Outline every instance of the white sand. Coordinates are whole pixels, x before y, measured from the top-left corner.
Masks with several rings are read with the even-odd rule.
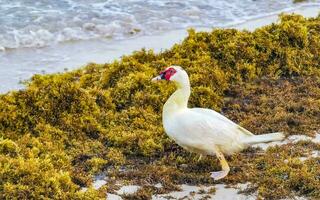
[[[122,186],[117,192],[117,194],[121,195],[128,194],[132,194],[139,190],[141,187],[136,185],[128,185],[126,186]]]
[[[311,154],[306,157],[304,156],[299,158],[300,161],[303,162],[311,158],[316,158],[320,156],[320,151],[317,151],[315,150],[311,152]]]
[[[136,185],[124,185],[126,186],[122,186],[118,191],[115,192],[118,194],[115,194],[107,193],[107,199],[110,200],[119,200],[123,199],[118,195],[126,195],[133,194],[138,191],[141,187]]]
[[[156,200],[179,199],[185,198],[190,199],[200,199],[209,195],[211,200],[253,200],[257,198],[257,195],[247,196],[242,194],[238,194],[239,191],[246,188],[248,184],[239,184],[234,188],[226,188],[224,184],[219,184],[211,186],[196,186],[183,184],[179,187],[181,187],[181,191],[177,191],[171,192],[167,194],[153,195],[151,200]],[[140,187],[135,185],[128,185],[123,187],[117,191],[117,194],[113,194],[107,193],[107,200],[119,200],[123,199],[118,195],[127,194],[132,194],[136,192]],[[215,188],[216,190],[215,194],[209,194],[208,192],[211,188]],[[198,192],[201,190],[205,192],[202,193]],[[161,186],[157,184],[157,187]]]
[[[119,195],[108,193],[107,194],[107,200],[122,200],[122,199]]]
[[[93,184],[93,188],[96,189],[98,189],[107,183],[105,180],[96,180]]]
[[[187,197],[191,197],[194,199],[199,199],[205,196],[207,194],[198,194],[199,190],[201,190],[201,189],[207,192],[211,187],[203,187],[188,185],[184,184],[179,187],[181,187],[181,191],[177,191],[166,194],[157,195],[153,195],[152,198],[154,200],[165,200],[169,198],[170,197],[177,199],[181,199]],[[192,195],[190,194],[195,193]]]
[[[211,200],[254,200],[258,197],[256,196],[247,196],[242,194],[238,194],[239,190],[246,188],[247,184],[240,184],[235,188],[226,188],[224,184],[217,184],[213,186],[204,186],[181,185],[181,191],[172,192],[167,194],[155,195],[153,195],[152,199],[155,200],[165,200],[170,198],[171,197],[175,199],[180,199],[184,198],[191,199],[200,199],[205,197],[209,195]],[[209,194],[207,192],[214,187],[217,191],[213,194]],[[204,190],[206,192],[203,194],[199,193],[200,190]]]

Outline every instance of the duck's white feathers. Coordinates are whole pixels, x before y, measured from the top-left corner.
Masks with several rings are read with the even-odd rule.
[[[175,68],[176,73],[168,79],[176,83],[177,87],[176,92],[172,94],[163,107],[163,123],[165,131],[170,138],[174,139],[176,143],[190,151],[202,154],[213,155],[218,152],[222,152],[225,154],[232,154],[241,150],[255,143],[282,140],[284,137],[283,133],[278,133],[259,135],[255,135],[230,120],[214,110],[201,108],[193,108],[191,109],[187,107],[188,101],[190,94],[190,87],[189,78],[186,72],[181,68],[176,66],[172,66],[168,69]],[[154,80],[161,80],[160,76],[153,79]]]
[[[202,154],[214,155],[218,146],[223,153],[230,154],[239,151],[246,147],[246,144],[242,143],[243,139],[253,135],[253,134],[233,122],[222,115],[213,110],[200,108],[193,108],[191,109],[184,109],[171,115],[168,119],[164,119],[164,126],[166,133],[181,146],[190,151]]]

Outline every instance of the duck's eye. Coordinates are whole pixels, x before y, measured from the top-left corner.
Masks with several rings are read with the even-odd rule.
[[[169,71],[172,76],[175,72],[175,70],[174,69],[170,69]]]

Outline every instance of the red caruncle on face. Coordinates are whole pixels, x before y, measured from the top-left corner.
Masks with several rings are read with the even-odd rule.
[[[172,76],[177,72],[174,68],[169,68],[164,71],[160,72],[160,75],[164,77],[165,79],[169,81]]]

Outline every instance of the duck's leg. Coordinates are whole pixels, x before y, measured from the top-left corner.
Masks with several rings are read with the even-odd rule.
[[[203,155],[201,154],[200,154],[197,161],[198,162],[202,159]]]
[[[224,156],[220,150],[218,149],[216,149],[216,155],[219,160],[222,167],[222,171],[212,172],[211,171],[211,176],[214,180],[218,180],[223,178],[228,175],[228,174],[230,170],[229,166]]]

